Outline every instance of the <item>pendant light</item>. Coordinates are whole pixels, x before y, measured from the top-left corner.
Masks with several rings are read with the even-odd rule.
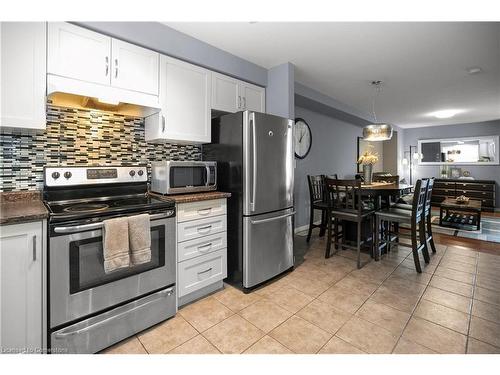
[[[373,117],[376,123],[368,125],[363,128],[363,139],[367,141],[380,141],[391,140],[393,133],[393,129],[391,125],[386,123],[378,123],[375,111],[375,100],[377,96],[381,90],[382,81],[379,80],[370,82],[375,89],[375,93],[372,100],[372,109]]]

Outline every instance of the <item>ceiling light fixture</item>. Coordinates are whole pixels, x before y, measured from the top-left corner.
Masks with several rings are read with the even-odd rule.
[[[98,102],[105,104],[112,105],[118,105],[120,102],[117,100],[112,99],[98,98]]]
[[[463,112],[462,110],[453,109],[450,109],[446,110],[442,110],[430,113],[430,117],[431,116],[441,119],[444,119],[453,117],[457,114]]]
[[[367,141],[379,141],[390,140],[393,134],[393,130],[392,126],[386,123],[378,123],[375,111],[375,100],[377,96],[381,90],[382,81],[378,80],[376,81],[372,81],[371,84],[375,90],[372,101],[372,112],[375,124],[366,125],[363,129],[363,139]]]

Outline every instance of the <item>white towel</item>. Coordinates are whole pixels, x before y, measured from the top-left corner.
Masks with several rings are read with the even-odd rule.
[[[130,247],[130,257],[132,265],[143,264],[151,261],[151,243],[150,220],[149,214],[143,214],[139,215],[128,217],[128,235]]]
[[[130,263],[128,229],[128,221],[126,217],[122,218],[118,218],[106,220],[103,221],[103,246],[104,268],[106,274],[125,267],[129,267]]]

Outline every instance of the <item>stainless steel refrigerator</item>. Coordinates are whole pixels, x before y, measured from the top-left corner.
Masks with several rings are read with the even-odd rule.
[[[293,120],[258,112],[244,111],[212,119],[212,144],[203,145],[203,159],[217,161],[217,178],[218,190],[233,193],[228,200],[228,280],[245,288],[252,288],[280,274],[293,267],[293,242],[294,213],[293,191],[294,169],[293,134]]]

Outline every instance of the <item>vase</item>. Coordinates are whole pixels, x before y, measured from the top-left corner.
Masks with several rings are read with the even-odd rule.
[[[372,164],[363,164],[363,168],[364,182],[366,184],[372,184]]]

